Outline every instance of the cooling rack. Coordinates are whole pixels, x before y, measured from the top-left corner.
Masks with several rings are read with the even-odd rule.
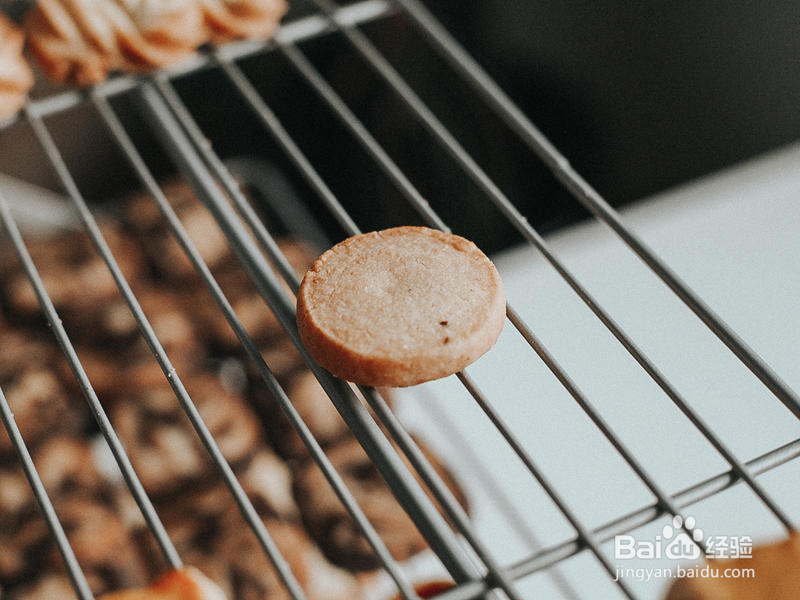
[[[420,2],[369,0],[342,6],[328,0],[315,0],[317,12],[282,26],[270,43],[239,42],[199,54],[178,69],[142,77],[120,76],[84,92],[68,91],[28,102],[18,119],[31,129],[117,285],[166,378],[243,515],[293,599],[305,598],[303,591],[206,426],[120,268],[45,121],[78,106],[90,107],[152,198],[254,365],[368,542],[402,598],[418,598],[411,581],[395,561],[281,387],[198,252],[110,100],[121,94],[133,94],[142,118],[214,216],[247,273],[343,417],[456,585],[438,596],[448,600],[463,600],[494,594],[514,599],[523,597],[516,582],[530,574],[549,569],[580,553],[591,554],[624,597],[638,597],[627,581],[616,576],[614,561],[604,543],[614,538],[737,485],[748,489],[788,532],[795,527],[791,516],[757,477],[800,456],[800,438],[744,462],[574,274],[486,172],[359,27],[367,23],[401,14],[449,66],[595,219],[610,229],[773,395],[794,417],[800,417],[799,396],[662,260],[630,228]],[[345,233],[357,234],[360,228],[242,68],[240,61],[264,53],[279,53],[428,226],[450,230],[409,177],[303,52],[299,43],[333,32],[339,34],[402,102],[413,117],[514,228],[546,262],[728,465],[725,471],[677,492],[666,491],[512,305],[507,308],[508,322],[650,493],[654,502],[593,528],[582,521],[496,407],[497,401],[465,371],[455,376],[477,407],[572,528],[573,535],[561,543],[534,550],[526,559],[503,565],[491,551],[380,392],[345,385],[314,364],[300,344],[294,320],[293,300],[283,283],[294,293],[299,283],[289,263],[174,86],[176,79],[204,70],[217,70],[240,96],[268,136],[272,138]],[[33,287],[43,311],[121,471],[168,565],[178,568],[183,563],[136,474],[60,320],[4,197],[0,209],[4,229]],[[13,418],[5,397],[0,393],[0,414],[81,600],[93,597]],[[398,447],[440,506],[438,510],[394,448]],[[692,540],[693,528],[685,521],[682,527]],[[701,537],[695,542],[703,552],[706,543]]]

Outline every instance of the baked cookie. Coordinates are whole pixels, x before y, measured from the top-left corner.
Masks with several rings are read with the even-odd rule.
[[[283,386],[291,403],[314,438],[324,450],[351,436],[351,431],[328,396],[311,371],[303,368],[284,378]],[[261,408],[268,437],[274,448],[284,459],[293,461],[305,459],[310,456],[305,444],[278,402],[269,390],[262,385],[253,388],[250,396],[257,400],[257,405]],[[380,389],[381,394],[391,407],[392,398],[388,389]]]
[[[193,52],[206,38],[202,12],[196,0],[93,0],[40,0],[26,18],[25,27],[28,33],[30,47],[45,73],[56,81],[67,81],[80,85],[89,85],[103,81],[110,72],[117,70],[143,70],[168,65],[179,61]]]
[[[342,600],[362,597],[357,580],[353,575],[335,567],[324,558],[303,529],[295,523],[266,518],[264,524],[281,554],[286,560],[292,572],[309,600]],[[291,595],[252,532],[235,526],[235,521],[228,521],[228,526],[224,527],[219,543],[215,550],[216,555],[225,557],[229,560],[230,576],[236,591],[233,597],[243,600],[260,600],[266,598],[273,600],[291,600]]]
[[[328,447],[349,434],[349,429],[328,397],[311,372],[306,370],[300,370],[289,378],[285,387],[286,392],[295,409],[319,444],[324,448]],[[301,438],[271,393],[261,385],[254,391],[254,395],[265,409],[265,423],[270,441],[281,456],[287,459],[300,459],[309,455]]]
[[[197,329],[190,313],[194,305],[192,296],[179,287],[142,283],[136,285],[134,293],[156,336],[171,359],[202,356],[204,349],[201,343],[202,332]],[[119,296],[97,308],[85,316],[94,320],[95,326],[86,341],[102,348],[115,348],[118,353],[124,348],[129,356],[148,356],[150,352],[133,314],[123,298]]]
[[[14,460],[6,464],[0,463],[0,539],[4,540],[0,547],[0,585],[12,587],[16,584],[28,581],[47,570],[43,568],[46,551],[52,543],[49,531],[20,465]],[[66,498],[72,497],[77,489],[93,496],[99,496],[104,488],[104,483],[93,462],[88,442],[76,436],[55,435],[43,442],[33,454],[33,460],[50,499],[59,509]],[[16,598],[16,594],[7,597]]]
[[[86,493],[81,489],[58,499],[55,505],[56,511],[69,539],[70,544],[94,594],[98,595],[114,589],[141,586],[148,580],[148,574],[131,537],[130,532],[116,512],[107,505],[105,498]],[[51,572],[62,567],[63,561],[55,546],[48,536],[49,551],[45,556],[45,563],[40,572]]]
[[[24,34],[12,21],[0,13],[0,120],[15,114],[23,105],[28,92],[33,85],[34,79],[31,69],[22,54],[24,43]]]
[[[214,478],[214,467],[198,436],[186,418],[172,389],[164,382],[157,384],[132,387],[112,407],[110,417],[148,494],[157,499]],[[261,442],[261,432],[256,416],[242,397],[225,391],[216,376],[199,372],[185,378],[188,392],[224,457],[235,466],[244,462]],[[160,370],[156,364],[154,371]]]
[[[2,596],[4,598],[8,597],[11,600],[50,600],[54,598],[75,598],[75,593],[74,588],[68,576],[60,574],[56,575],[48,574],[30,583],[26,584],[16,589],[12,595]]]
[[[213,43],[219,43],[238,38],[248,38],[265,39],[271,36],[288,7],[284,0],[200,0],[209,37]]]
[[[283,335],[260,349],[263,358],[271,371],[280,382],[284,384],[304,367],[303,358],[295,345],[287,336]],[[260,374],[256,368],[248,364],[248,373],[251,379],[257,385],[263,387],[263,381]]]
[[[228,489],[221,483],[204,490],[189,490],[173,500],[158,507],[168,533],[184,560],[198,567],[227,593],[227,597],[245,600],[289,600],[290,595],[256,537],[245,522]],[[310,600],[341,600],[361,597],[356,578],[329,563],[296,521],[296,508],[291,498],[282,498],[289,489],[289,483],[281,480],[290,478],[288,468],[267,451],[261,449],[246,470],[238,475],[248,496],[253,502],[267,530]],[[286,499],[292,503],[291,510],[279,509]]]
[[[41,348],[49,351],[48,346],[32,342],[26,343],[23,338],[24,346],[8,351],[9,362],[28,354],[32,362],[15,370],[0,367],[0,385],[14,414],[15,420],[24,441],[31,450],[50,437],[60,433],[73,433],[79,431],[83,424],[84,416],[78,399],[69,397],[57,376],[52,371],[52,362],[49,356],[40,357],[32,353]],[[3,427],[0,431],[0,459],[14,456],[14,448],[6,431]],[[0,345],[0,354],[18,340],[17,332],[10,330]]]
[[[239,261],[232,257],[229,257],[215,269],[214,275],[230,303],[237,317],[257,346],[264,347],[283,335],[284,331],[277,318],[268,306],[250,277]],[[198,319],[197,327],[207,332],[212,339],[215,347],[224,352],[237,351],[241,349],[241,344],[215,301],[208,295],[208,302],[201,302],[196,293],[193,297],[194,305],[193,310]],[[291,238],[277,238],[276,244],[297,276],[302,277],[313,261],[314,256],[304,244]],[[280,276],[276,269],[275,273]]]
[[[56,310],[63,319],[69,334],[94,332],[96,323],[95,319],[98,308],[119,297],[117,286],[110,271],[102,258],[96,251],[88,235],[82,230],[55,236],[31,237],[25,244]],[[16,321],[42,318],[42,310],[28,277],[15,257],[8,254],[0,263],[0,288]],[[129,281],[139,279],[145,268],[137,243],[113,221],[101,221],[99,225],[103,236],[119,266]]]
[[[400,561],[406,560],[429,547],[423,537],[402,508],[375,466],[355,439],[349,438],[326,451],[333,466],[394,558]],[[332,563],[352,571],[366,571],[380,567],[380,561],[327,481],[322,471],[315,462],[311,461],[295,472],[294,493],[307,531],[316,540],[324,554]],[[425,456],[461,505],[466,509],[467,501],[460,487],[448,470],[430,451],[417,441]]]
[[[132,589],[111,593],[103,596],[100,600],[226,600],[226,595],[209,579],[195,567],[185,567],[179,570],[168,571],[146,589]]]
[[[702,567],[691,569],[701,574],[682,578],[675,582],[670,589],[666,600],[788,600],[798,598],[800,589],[800,534],[794,533],[786,540],[752,549],[752,554],[740,558],[725,560],[712,559],[708,561],[709,576],[702,576]],[[730,577],[721,577],[725,573],[729,573]],[[742,577],[732,577],[739,572]]]
[[[376,386],[408,386],[454,374],[473,362],[491,348],[502,330],[505,314],[505,299],[501,279],[494,265],[473,243],[461,237],[428,228],[405,226],[351,237],[325,252],[305,275],[297,297],[297,323],[302,340],[316,361],[338,377],[361,384]]]
[[[172,283],[177,279],[184,283],[190,281],[198,283],[197,271],[182,248],[152,197],[146,192],[133,195],[125,201],[125,222],[133,231],[159,276]],[[162,190],[195,246],[200,256],[212,270],[230,257],[230,251],[225,237],[211,214],[197,197],[189,184],[181,179],[173,178],[162,184]]]

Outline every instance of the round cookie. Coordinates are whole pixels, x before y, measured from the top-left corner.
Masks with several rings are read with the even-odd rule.
[[[316,361],[338,377],[364,385],[402,387],[440,378],[462,370],[490,349],[502,330],[505,314],[505,299],[501,279],[494,265],[472,242],[458,236],[423,227],[404,226],[355,236],[347,239],[325,252],[305,275],[297,296],[297,322],[301,338]]]

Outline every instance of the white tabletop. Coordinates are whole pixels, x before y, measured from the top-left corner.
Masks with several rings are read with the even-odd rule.
[[[624,220],[795,390],[800,390],[800,147],[795,145],[643,201],[623,211]],[[557,255],[740,459],[746,461],[800,436],[800,423],[708,330],[607,227],[592,220],[547,237]],[[535,250],[523,246],[494,257],[504,281],[508,299],[615,432],[665,491],[672,494],[729,467]],[[496,347],[468,370],[584,525],[593,527],[652,502],[653,497],[509,322]],[[487,544],[507,563],[531,553],[530,540],[520,533],[528,529],[544,547],[574,537],[574,531],[492,428],[455,376],[408,390],[401,414],[411,429],[421,432],[451,462],[471,495],[475,525]],[[694,516],[706,535],[750,536],[759,542],[781,536],[782,528],[751,492],[741,485],[686,509],[683,516]],[[584,552],[559,567],[580,598],[622,597],[589,552]],[[800,464],[796,460],[758,478],[789,514],[800,524]],[[523,590],[548,598],[565,597],[549,575],[539,574],[525,579]],[[668,579],[628,583],[645,598],[661,598]],[[670,561],[615,561],[613,542],[603,545],[609,559],[622,567],[670,567]],[[652,540],[670,520],[666,517],[634,534],[638,540]],[[496,486],[514,506],[506,506],[489,490]],[[513,509],[526,521],[523,528],[506,517]],[[453,435],[463,440],[472,452],[455,447]],[[480,479],[481,467],[491,474],[491,480]]]

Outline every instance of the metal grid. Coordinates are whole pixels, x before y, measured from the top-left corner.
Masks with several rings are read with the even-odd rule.
[[[89,102],[156,204],[265,382],[396,585],[402,598],[417,598],[415,592],[278,383],[191,240],[108,100],[118,94],[136,94],[142,114],[216,219],[248,274],[376,466],[458,585],[440,596],[449,600],[474,598],[495,590],[510,598],[520,598],[515,581],[587,549],[614,579],[614,567],[600,544],[614,537],[742,482],[756,495],[788,532],[794,528],[792,521],[755,477],[800,456],[800,438],[748,462],[741,462],[553,252],[539,234],[359,28],[360,24],[402,12],[420,31],[432,47],[598,220],[608,225],[794,415],[800,417],[799,397],[674,273],[626,227],[619,217],[417,0],[366,0],[342,8],[328,0],[314,0],[320,13],[283,26],[269,44],[240,42],[203,54],[176,72],[159,72],[148,78],[119,77],[83,93],[69,92],[28,103],[20,117],[27,122],[72,201],[94,245],[102,257],[175,394],[244,516],[294,599],[305,598],[301,588],[209,432],[131,290],[42,118]],[[333,31],[337,31],[383,80],[517,230],[535,248],[729,465],[730,469],[673,495],[662,489],[513,308],[506,308],[510,322],[657,500],[595,529],[588,529],[573,512],[467,371],[457,374],[459,381],[575,530],[575,537],[508,566],[499,564],[478,537],[467,516],[378,392],[361,386],[360,391],[377,418],[377,423],[352,389],[316,366],[301,346],[295,324],[293,302],[270,267],[271,262],[294,293],[299,283],[289,264],[173,87],[174,78],[202,69],[219,69],[348,235],[360,229],[236,62],[261,52],[279,52],[338,119],[429,226],[450,231],[413,184],[299,48],[296,43]],[[0,217],[47,318],[120,469],[168,565],[179,568],[182,563],[97,398],[55,310],[4,198],[0,198]],[[93,597],[16,427],[8,403],[0,391],[0,413],[81,600]],[[457,530],[457,537],[396,453],[382,429],[403,452]],[[615,582],[625,597],[636,597],[624,579]]]

